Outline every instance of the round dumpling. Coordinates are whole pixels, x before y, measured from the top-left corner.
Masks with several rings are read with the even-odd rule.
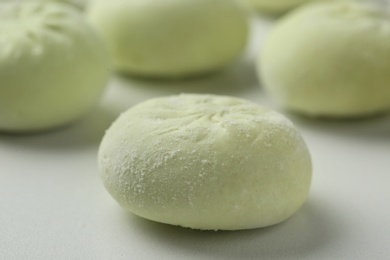
[[[311,162],[309,153],[303,140],[293,124],[282,115],[241,99],[230,97],[206,95],[180,95],[153,99],[142,103],[130,109],[119,117],[108,130],[101,144],[99,152],[99,167],[104,185],[121,206],[137,215],[154,221],[198,229],[213,230],[234,230],[264,227],[278,223],[288,218],[302,206],[308,194],[311,178]]]
[[[282,105],[288,109],[311,116],[324,117],[361,117],[386,111],[390,109],[390,21],[389,10],[379,2],[349,1],[332,1],[308,5],[282,19],[273,29],[265,42],[259,57],[259,73],[265,87],[274,98]]]
[[[108,78],[108,53],[102,41],[94,31],[84,20],[78,11],[70,6],[54,3],[26,2],[16,3],[0,3],[0,131],[17,132],[35,131],[60,126],[80,118],[96,104],[102,93]]]
[[[121,0],[111,1],[102,0],[92,2],[87,12],[89,20],[106,41],[114,59],[116,68],[119,72],[145,77],[170,78],[179,78],[208,73],[221,69],[233,61],[241,52],[247,43],[248,27],[245,15],[241,9],[232,0],[141,0]]]

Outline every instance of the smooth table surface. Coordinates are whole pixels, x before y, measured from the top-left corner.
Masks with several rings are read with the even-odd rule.
[[[0,259],[232,259],[390,259],[390,115],[379,116],[371,119],[350,121],[325,121],[308,119],[287,113],[302,133],[312,154],[314,168],[312,188],[308,201],[298,213],[282,224],[262,229],[230,232],[198,231],[156,223],[144,220],[122,210],[105,190],[99,178],[96,160],[99,143],[106,129],[121,112],[141,101],[152,97],[182,93],[208,93],[230,95],[246,98],[260,104],[280,110],[264,92],[256,77],[254,64],[255,56],[269,26],[268,22],[257,19],[253,27],[253,36],[246,55],[233,66],[215,75],[193,80],[176,82],[161,82],[131,79],[123,76],[114,77],[99,107],[84,119],[71,126],[42,134],[25,136],[0,135]]]

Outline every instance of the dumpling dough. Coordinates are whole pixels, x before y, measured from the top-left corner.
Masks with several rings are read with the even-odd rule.
[[[289,120],[281,115],[245,100],[229,97],[206,95],[180,95],[149,100],[134,107],[120,116],[108,130],[101,144],[99,152],[99,169],[106,188],[122,207],[142,217],[159,222],[197,229],[214,230],[234,230],[264,227],[278,223],[288,218],[300,208],[308,194],[311,178],[311,160],[305,144],[300,135]]]
[[[240,1],[247,4],[255,9],[260,12],[272,14],[281,14],[286,12],[307,2],[314,1],[312,0],[238,0]]]
[[[390,109],[390,13],[386,6],[374,1],[370,2],[358,1],[334,1],[312,4],[307,6],[291,14],[277,24],[268,37],[259,57],[259,73],[266,89],[284,106],[288,109],[312,116],[331,117],[360,117],[385,111]]]
[[[179,78],[212,72],[222,68],[234,60],[241,52],[246,45],[248,32],[248,25],[243,11],[231,0],[141,0],[122,0],[110,1],[104,0],[92,2],[87,12],[89,20],[96,28],[107,42],[115,63],[117,70],[124,73],[145,77],[166,78]]]
[[[59,126],[78,119],[93,107],[101,95],[108,78],[108,54],[102,41],[88,24],[84,20],[77,10],[62,4],[52,3],[40,3],[31,1],[18,3],[0,3],[0,130],[15,132],[36,131]]]

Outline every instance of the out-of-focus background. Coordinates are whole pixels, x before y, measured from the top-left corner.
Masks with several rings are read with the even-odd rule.
[[[390,255],[390,209],[389,205],[390,193],[390,116],[385,114],[362,120],[340,121],[310,119],[288,113],[277,107],[264,91],[256,75],[255,62],[259,48],[276,18],[250,13],[251,37],[245,54],[234,64],[219,73],[196,79],[164,82],[136,79],[119,75],[113,76],[101,103],[92,113],[78,123],[53,131],[35,135],[0,135],[0,259],[238,259],[389,259]],[[271,227],[247,231],[225,232],[196,231],[152,222],[144,220],[122,210],[105,190],[99,178],[96,162],[97,149],[105,131],[120,113],[136,104],[149,98],[181,93],[207,93],[237,96],[280,111],[292,120],[301,132],[312,154],[314,168],[312,188],[308,201],[298,213],[284,223]]]

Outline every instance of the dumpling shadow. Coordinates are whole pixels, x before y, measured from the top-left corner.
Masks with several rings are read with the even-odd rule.
[[[359,138],[382,139],[387,138],[390,142],[390,113],[384,113],[376,115],[371,117],[352,119],[336,119],[338,120],[315,118],[311,118],[291,113],[287,113],[288,117],[294,121],[298,125],[306,128],[311,129],[319,133],[325,132],[328,133],[335,134],[350,138]]]
[[[0,134],[0,145],[20,146],[26,149],[42,149],[65,150],[72,149],[93,148],[97,148],[106,130],[120,113],[111,110],[103,106],[99,106],[92,111],[85,117],[71,124],[59,128],[37,133],[17,134]]]
[[[299,212],[287,221],[283,223],[270,227],[252,230],[234,231],[199,231],[152,222],[132,215],[129,219],[129,228],[140,236],[146,236],[148,240],[153,240],[163,247],[175,248],[175,250],[181,250],[187,255],[191,254],[195,256],[203,255],[212,259],[287,259],[311,256],[315,256],[317,251],[322,249],[331,243],[335,243],[341,235],[341,230],[336,219],[329,218],[326,213],[325,209],[320,206],[313,203],[307,203]]]
[[[221,95],[230,95],[234,96],[251,89],[259,87],[255,68],[254,61],[245,59],[241,59],[225,69],[200,77],[184,79],[171,80],[144,79],[132,77],[122,74],[117,75],[117,81],[122,85],[127,85],[133,92],[148,92],[155,96],[171,95],[183,93],[205,93]]]

